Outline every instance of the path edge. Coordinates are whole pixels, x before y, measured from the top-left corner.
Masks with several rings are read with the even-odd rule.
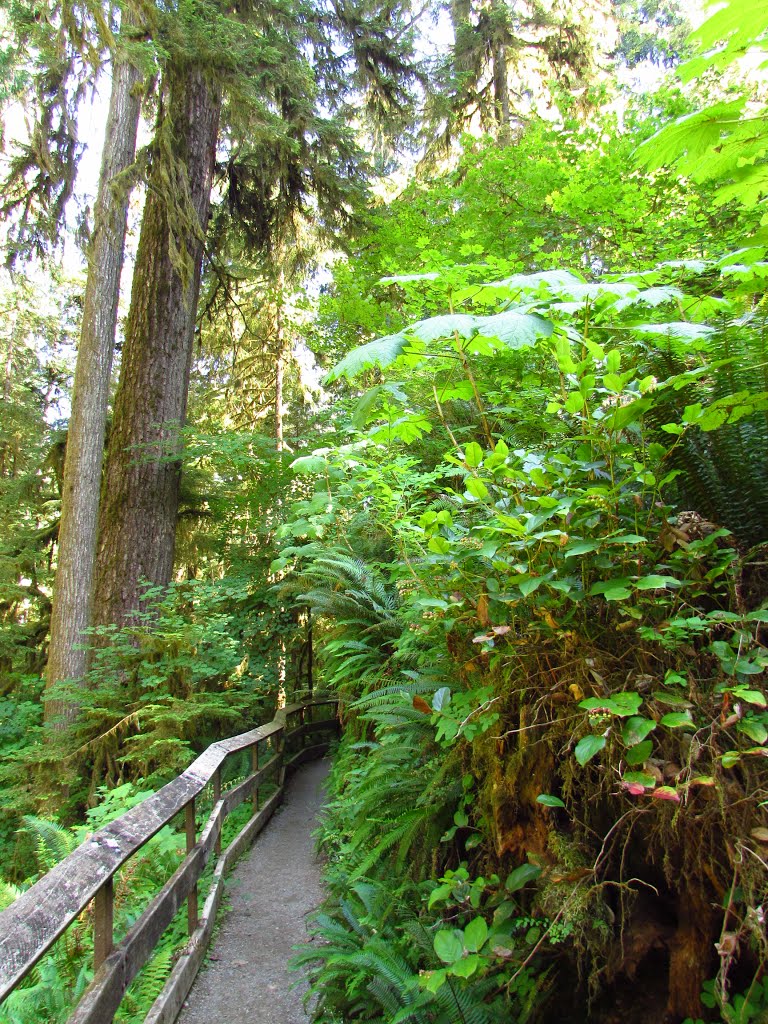
[[[251,818],[220,858],[215,867],[211,888],[205,902],[200,921],[174,966],[168,979],[144,1020],[144,1024],[174,1024],[192,987],[212,937],[223,892],[224,880],[236,861],[247,851],[283,801],[285,786],[281,785],[258,812]],[[285,766],[287,772],[291,774],[306,762],[325,756],[331,748],[331,743],[320,743],[300,750]]]

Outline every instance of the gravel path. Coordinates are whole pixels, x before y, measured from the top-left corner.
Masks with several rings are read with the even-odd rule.
[[[233,871],[227,884],[229,905],[207,959],[185,1003],[177,1024],[305,1024],[309,1019],[301,1004],[305,986],[292,988],[298,974],[286,970],[293,946],[306,940],[305,917],[321,900],[320,871],[311,836],[322,801],[321,787],[328,770],[327,761],[317,761],[299,771],[289,785],[284,803],[257,839],[253,847]]]

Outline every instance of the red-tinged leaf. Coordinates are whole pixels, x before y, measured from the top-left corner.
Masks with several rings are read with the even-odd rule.
[[[431,715],[433,710],[427,702],[420,696],[417,695],[413,697],[412,704],[415,710]]]
[[[674,788],[664,786],[656,789],[649,794],[654,798],[680,803],[680,796]]]
[[[625,791],[631,795],[636,796],[643,795],[645,792],[645,788],[642,784],[636,783],[624,783]]]

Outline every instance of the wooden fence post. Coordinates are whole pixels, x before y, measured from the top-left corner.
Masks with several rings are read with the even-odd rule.
[[[312,699],[314,683],[313,676],[313,628],[312,613],[310,608],[308,615],[307,632],[308,658],[308,674],[307,685],[310,699]]]
[[[259,745],[257,741],[251,748],[251,770],[254,775],[259,769]],[[259,787],[257,786],[254,791],[253,796],[253,814],[257,813],[259,808]]]
[[[212,781],[213,783],[213,801],[214,807],[221,798],[221,770],[219,767],[214,773]],[[220,831],[215,843],[215,856],[220,856],[222,849],[222,840]],[[223,820],[221,827],[223,831]]]
[[[284,785],[286,772],[285,760],[286,748],[287,715],[286,717],[285,724],[278,734],[277,748],[278,764],[278,785],[281,789]]]
[[[185,810],[186,851],[188,855],[196,845],[195,798],[186,803]],[[198,887],[195,883],[187,898],[188,935],[192,936],[198,924]]]
[[[114,890],[114,877],[110,877],[97,891],[94,900],[94,969],[96,972],[113,950]]]

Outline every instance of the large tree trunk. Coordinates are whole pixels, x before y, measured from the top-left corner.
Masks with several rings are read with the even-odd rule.
[[[168,144],[169,151],[158,145],[157,161],[149,187],[140,236],[126,336],[103,486],[95,592],[95,623],[127,623],[142,606],[142,579],[160,587],[168,585],[172,574],[180,476],[180,427],[184,424],[202,262],[204,233],[208,218],[221,100],[220,90],[197,67],[176,66],[167,73],[167,109],[162,113],[157,138]],[[187,273],[180,272],[179,249],[186,252]],[[176,193],[168,194],[168,182],[173,180]],[[186,200],[178,190],[187,189]]]
[[[509,73],[507,51],[507,41],[509,33],[509,15],[507,7],[496,0],[491,0],[491,36],[489,46],[492,56],[494,117],[497,125],[498,139],[502,146],[510,144],[510,136]]]
[[[275,285],[275,328],[276,350],[275,379],[275,430],[276,448],[278,452],[284,451],[284,420],[283,389],[286,353],[284,322],[285,290],[285,273],[280,265]],[[281,252],[278,259],[282,262],[283,256]]]
[[[8,410],[12,392],[15,349],[15,331],[17,316],[17,310],[2,311],[11,318],[8,330],[8,346],[5,360],[3,390],[3,406]],[[12,460],[9,442],[6,437],[0,443],[0,478],[13,475],[9,472],[9,464]]]
[[[495,48],[493,66],[494,96],[495,115],[498,126],[498,140],[502,147],[510,144],[511,140],[509,89],[507,53],[505,43],[498,43]]]
[[[274,403],[275,415],[275,428],[276,448],[279,453],[284,450],[283,394],[284,364],[285,357],[282,348],[277,352],[276,363],[275,390],[275,399]]]
[[[60,681],[82,679],[86,668],[83,631],[91,625],[92,591],[105,431],[130,189],[114,181],[134,161],[141,102],[139,91],[140,72],[119,49],[114,58],[111,95],[96,205],[94,231],[91,242],[63,480],[61,513],[46,684],[48,692]],[[77,718],[77,702],[51,695],[45,702],[45,718],[58,728]],[[127,11],[123,18],[123,36],[134,23]]]

